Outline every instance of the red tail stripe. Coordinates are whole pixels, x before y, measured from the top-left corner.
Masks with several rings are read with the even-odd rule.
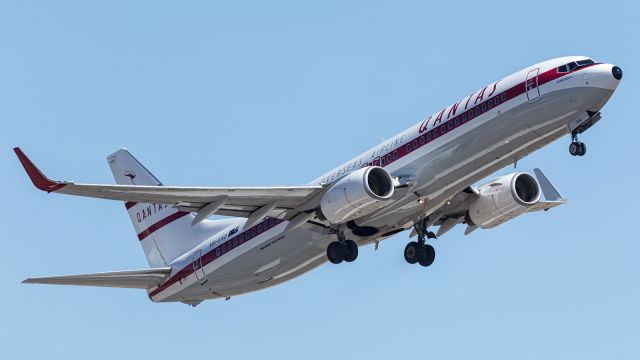
[[[171,223],[174,221],[179,219],[191,213],[185,212],[180,211],[170,215],[148,227],[147,229],[138,234],[139,240],[142,240],[154,232]]]
[[[127,210],[129,209],[137,204],[137,202],[133,202],[129,201],[125,203],[125,206]]]

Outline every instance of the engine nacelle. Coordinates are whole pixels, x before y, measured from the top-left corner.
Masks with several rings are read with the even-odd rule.
[[[512,173],[498,178],[479,188],[479,197],[471,203],[468,212],[467,221],[482,228],[492,228],[516,217],[528,211],[528,208],[538,203],[540,199],[541,190],[536,178],[529,174],[525,173]]]
[[[334,224],[340,224],[360,217],[368,214],[386,205],[386,201],[394,194],[394,185],[392,177],[387,171],[380,167],[376,166],[369,166],[352,172],[335,182],[323,196],[320,203],[320,208],[323,215],[328,221]]]

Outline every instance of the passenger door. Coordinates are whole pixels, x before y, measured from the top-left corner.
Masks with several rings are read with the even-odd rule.
[[[192,263],[193,265],[194,272],[200,284],[204,284],[207,280],[202,264],[202,250],[200,249],[194,254]]]
[[[527,98],[529,103],[533,103],[540,100],[540,93],[538,85],[539,68],[529,71],[526,77],[526,81],[525,82]]]

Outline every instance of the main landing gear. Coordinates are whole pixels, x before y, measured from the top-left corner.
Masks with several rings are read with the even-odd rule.
[[[337,233],[338,241],[331,242],[327,248],[327,257],[330,262],[334,264],[338,264],[344,261],[348,262],[352,262],[357,258],[358,254],[358,246],[354,241],[346,239],[342,230],[338,228]]]
[[[435,239],[436,236],[426,228],[427,219],[425,219],[414,225],[414,227],[418,235],[418,242],[409,242],[405,248],[404,255],[406,261],[410,264],[418,263],[424,267],[430,266],[435,261],[435,250],[432,245],[426,244],[425,238]]]
[[[586,152],[586,145],[583,143],[578,141],[577,136],[577,134],[572,134],[572,141],[569,147],[569,151],[572,156],[584,156]]]

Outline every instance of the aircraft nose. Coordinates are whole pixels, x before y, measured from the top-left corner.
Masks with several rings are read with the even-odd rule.
[[[621,80],[623,73],[620,67],[616,66],[613,66],[612,69],[612,73],[613,77],[617,80]]]

